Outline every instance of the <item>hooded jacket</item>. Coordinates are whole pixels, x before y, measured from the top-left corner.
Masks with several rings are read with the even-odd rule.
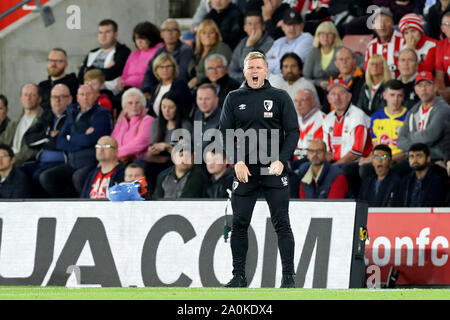
[[[421,131],[418,130],[417,125],[420,115],[420,110],[422,102],[420,101],[410,110],[405,120],[404,125],[401,129],[398,138],[397,144],[400,149],[407,151],[414,143],[424,143],[429,146],[431,154],[431,158],[433,161],[445,159],[444,139],[445,127],[445,121],[450,118],[450,107],[439,95],[434,102],[428,118],[427,124],[425,129]]]

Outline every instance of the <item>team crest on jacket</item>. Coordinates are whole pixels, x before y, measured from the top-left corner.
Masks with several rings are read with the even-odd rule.
[[[232,187],[233,190],[236,190],[239,184],[239,182],[238,181],[234,181]]]
[[[287,176],[283,176],[282,178],[281,176],[281,181],[283,185],[283,186],[287,186],[288,184],[288,178]]]
[[[273,101],[271,100],[264,100],[264,108],[268,111],[270,111],[272,109],[273,105]]]

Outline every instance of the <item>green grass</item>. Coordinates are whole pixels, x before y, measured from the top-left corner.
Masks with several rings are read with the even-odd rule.
[[[450,289],[349,289],[343,290],[321,289],[274,289],[270,288],[252,289],[203,288],[86,288],[44,287],[0,287],[0,300],[429,300],[450,300]]]

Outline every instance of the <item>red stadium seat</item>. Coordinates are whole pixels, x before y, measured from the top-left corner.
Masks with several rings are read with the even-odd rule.
[[[368,43],[373,39],[373,35],[345,35],[343,39],[343,42],[344,46],[350,49],[354,52],[359,54],[363,56],[365,55],[365,51]]]

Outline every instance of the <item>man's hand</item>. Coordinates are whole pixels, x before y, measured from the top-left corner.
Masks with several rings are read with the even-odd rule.
[[[59,134],[59,130],[52,130],[50,133],[50,135],[52,138],[58,135]]]
[[[269,168],[269,173],[278,176],[283,172],[284,166],[282,162],[278,160],[276,161],[271,163],[270,167]]]
[[[325,90],[326,91],[329,84],[329,81],[325,80],[321,81],[320,84],[321,88]]]
[[[261,11],[264,21],[266,21],[272,18],[272,16],[276,9],[274,5],[269,1],[265,1],[264,5],[261,7]]]
[[[261,39],[262,35],[263,34],[261,30],[252,30],[246,42],[246,46],[249,47],[253,46]]]
[[[411,49],[415,50],[418,43],[420,41],[414,37],[410,32],[409,34],[405,34],[404,37],[406,43],[406,47]]]
[[[248,182],[248,176],[252,176],[251,175],[248,168],[245,164],[244,162],[240,161],[234,165],[234,169],[236,174],[237,179],[241,182],[246,183]]]
[[[360,159],[358,163],[360,167],[361,166],[364,165],[368,163],[371,163],[372,159],[372,158],[370,155],[369,157],[361,158]]]

